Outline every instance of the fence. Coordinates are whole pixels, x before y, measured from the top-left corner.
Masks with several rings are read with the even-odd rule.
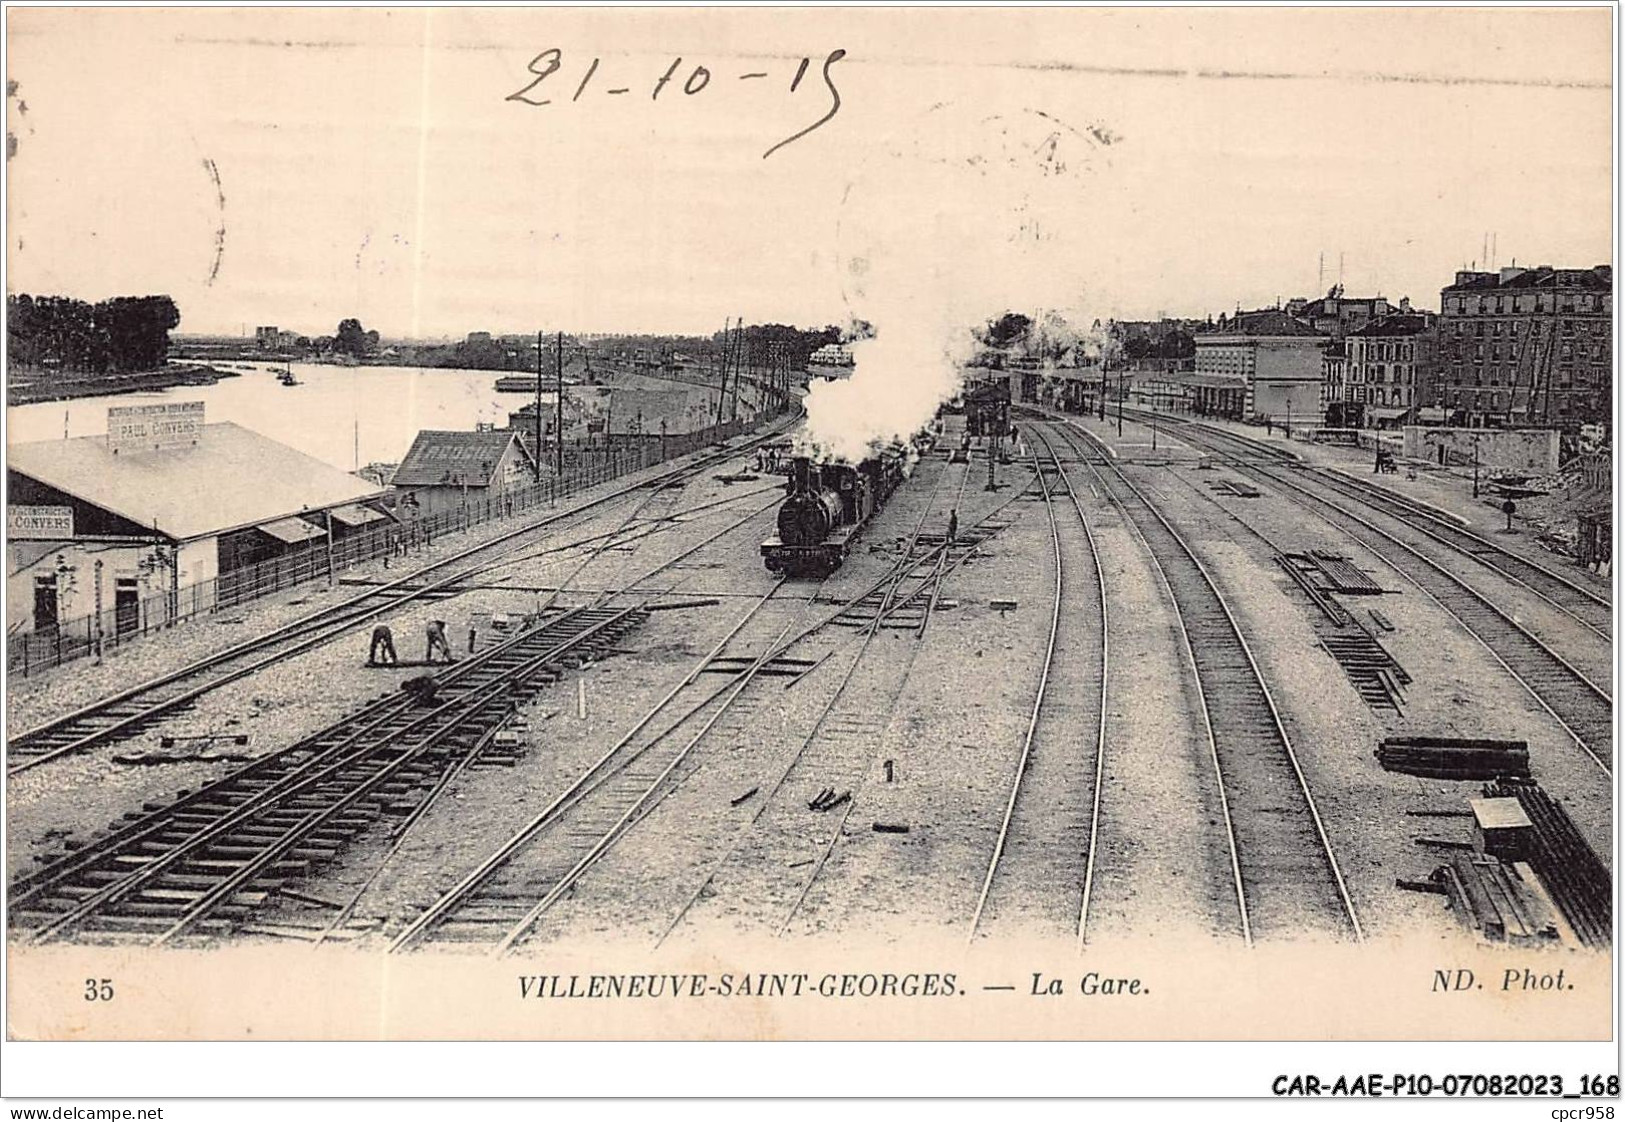
[[[67,662],[120,646],[186,621],[241,606],[270,595],[381,558],[403,556],[432,544],[436,538],[494,520],[511,518],[556,502],[580,491],[731,438],[751,429],[758,421],[740,419],[684,434],[623,439],[612,445],[565,447],[565,473],[522,488],[505,490],[433,516],[386,523],[336,536],[330,547],[324,538],[312,546],[159,594],[118,602],[115,606],[42,629],[7,636],[8,670],[25,677]]]

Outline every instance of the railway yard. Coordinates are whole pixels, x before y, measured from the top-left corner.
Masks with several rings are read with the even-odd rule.
[[[1227,945],[1424,938],[1588,947],[1611,945],[1612,613],[1608,584],[1500,529],[1498,514],[1434,483],[1369,482],[1356,462],[1236,428],[1136,414],[1110,420],[1018,410],[1002,463],[954,415],[832,573],[801,578],[768,571],[760,552],[785,493],[785,473],[764,469],[760,450],[794,434],[788,422],[409,555],[135,643],[118,655],[10,684],[8,918],[15,941],[192,945],[220,941],[402,953],[500,953],[572,940],[703,947],[721,938],[1035,940],[1078,948],[1097,940],[1191,939]],[[405,660],[418,660],[427,623],[446,620],[456,662],[369,667],[369,634],[387,623]]]

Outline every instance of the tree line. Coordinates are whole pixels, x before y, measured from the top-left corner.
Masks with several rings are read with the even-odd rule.
[[[69,297],[8,295],[7,356],[11,369],[61,374],[97,375],[128,374],[156,370],[165,364],[169,347],[169,332],[179,324],[180,314],[173,300],[167,295],[113,298],[92,304]]]

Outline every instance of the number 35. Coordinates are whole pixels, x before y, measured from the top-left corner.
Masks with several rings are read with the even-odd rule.
[[[105,978],[101,979],[87,978],[85,982],[85,990],[82,998],[88,1002],[104,1002],[111,1001],[114,996],[114,989],[112,979]]]

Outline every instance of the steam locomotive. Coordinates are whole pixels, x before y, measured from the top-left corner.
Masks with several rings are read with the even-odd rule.
[[[767,570],[798,576],[822,576],[838,568],[847,556],[854,538],[881,508],[903,478],[901,453],[888,451],[853,466],[839,463],[813,464],[807,456],[792,458],[786,497],[777,514],[778,535],[762,542],[761,551]]]

